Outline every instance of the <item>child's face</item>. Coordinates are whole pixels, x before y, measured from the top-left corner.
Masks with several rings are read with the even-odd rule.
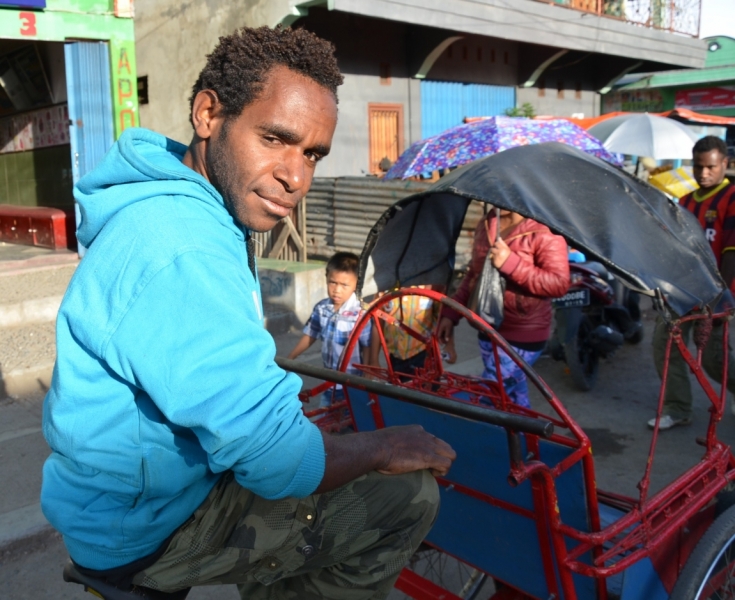
[[[332,271],[327,272],[327,283],[328,295],[334,304],[335,310],[340,308],[345,301],[349,299],[356,289],[357,281],[357,276],[351,272]]]

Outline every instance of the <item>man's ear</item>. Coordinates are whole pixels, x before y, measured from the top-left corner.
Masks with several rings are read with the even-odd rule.
[[[197,92],[192,107],[192,122],[196,135],[202,139],[207,139],[211,137],[215,130],[219,127],[222,116],[222,105],[215,91],[207,89]]]

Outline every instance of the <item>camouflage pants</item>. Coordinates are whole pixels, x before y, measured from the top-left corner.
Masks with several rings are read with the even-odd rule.
[[[361,600],[386,598],[401,570],[430,529],[438,512],[439,496],[436,481],[426,470],[399,476],[370,473],[334,491],[301,499],[265,500],[239,486],[231,475],[224,476],[192,517],[177,533],[161,558],[134,578],[134,584],[165,591],[200,585],[237,584],[242,598],[249,600],[305,600],[312,599]]]

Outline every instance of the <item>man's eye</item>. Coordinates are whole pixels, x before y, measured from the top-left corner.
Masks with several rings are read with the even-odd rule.
[[[305,154],[305,155],[308,160],[314,163],[318,163],[323,158],[322,156],[315,153],[309,152]]]

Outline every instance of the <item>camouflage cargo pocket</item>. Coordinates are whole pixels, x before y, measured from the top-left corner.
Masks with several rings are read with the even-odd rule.
[[[274,501],[266,500],[243,488],[229,474],[224,476],[188,522],[184,524],[171,541],[166,551],[156,563],[136,576],[134,582],[139,585],[161,590],[173,590],[199,585],[234,583],[242,581],[244,574],[267,584],[302,566],[307,558],[302,551],[305,546],[318,550],[321,546],[320,538],[309,534],[309,528],[317,523],[314,496],[303,499],[288,498]]]

